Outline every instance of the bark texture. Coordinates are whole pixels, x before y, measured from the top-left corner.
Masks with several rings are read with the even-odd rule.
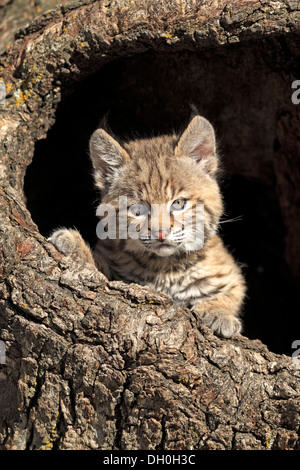
[[[136,56],[137,60],[149,51],[164,55],[196,51],[203,58],[209,50],[218,62],[229,48],[258,41],[264,52],[284,49],[284,61],[280,53],[264,57],[274,71],[279,71],[290,90],[291,65],[298,57],[300,7],[298,1],[277,2],[170,0],[164,2],[139,0],[87,1],[65,4],[41,15],[22,30],[0,59],[0,72],[8,93],[0,111],[0,340],[6,344],[6,364],[0,366],[0,442],[3,449],[299,449],[300,400],[299,393],[300,368],[288,356],[271,353],[263,343],[240,336],[231,340],[221,340],[198,322],[191,312],[175,306],[170,298],[139,286],[108,281],[91,266],[82,266],[74,259],[61,256],[39,231],[27,208],[23,190],[25,173],[33,158],[36,143],[45,137],[55,123],[58,106],[63,97],[71,94],[76,86],[111,62]],[[297,219],[299,196],[295,188],[299,172],[295,155],[299,148],[298,107],[290,108],[290,98],[285,112],[278,116],[274,107],[265,128],[275,127],[278,176],[279,200],[286,219],[295,221],[287,233],[286,257],[294,274],[299,270]],[[247,159],[242,162],[249,174],[259,177],[255,164]],[[247,135],[242,133],[235,138],[242,146],[247,140]]]
[[[66,3],[66,0],[30,0],[25,2],[21,0],[0,0],[0,52],[3,52],[10,44],[14,39],[14,35],[17,30],[27,24],[35,17],[45,11],[53,8],[57,5]]]

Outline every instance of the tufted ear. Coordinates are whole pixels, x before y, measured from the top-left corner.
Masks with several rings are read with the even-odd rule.
[[[195,116],[191,121],[186,129],[181,136],[175,150],[175,155],[189,157],[193,158],[197,163],[202,165],[204,170],[212,176],[214,176],[218,167],[218,159],[216,153],[216,146],[215,135],[213,127],[206,119],[200,116]]]
[[[109,185],[113,180],[114,176],[118,169],[122,167],[125,163],[129,161],[129,157],[127,153],[116,140],[112,137],[103,129],[98,129],[91,135],[89,146],[91,158],[94,170],[94,175],[97,186],[102,190],[108,182]]]

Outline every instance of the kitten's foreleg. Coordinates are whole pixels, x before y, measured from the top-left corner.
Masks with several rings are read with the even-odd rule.
[[[63,228],[55,231],[53,233],[48,239],[61,253],[67,256],[70,255],[74,255],[85,263],[90,263],[95,265],[92,253],[89,247],[85,242],[80,234],[77,230]]]
[[[238,317],[244,295],[244,287],[242,286],[236,289],[237,292],[225,294],[214,299],[197,302],[192,309],[201,322],[203,322],[217,334],[227,338],[234,336],[242,331],[242,323],[240,318]]]

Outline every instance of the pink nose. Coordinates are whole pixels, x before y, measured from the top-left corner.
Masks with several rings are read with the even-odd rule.
[[[161,241],[167,240],[166,239],[169,233],[169,231],[164,229],[163,230],[155,231],[153,233],[154,237]]]

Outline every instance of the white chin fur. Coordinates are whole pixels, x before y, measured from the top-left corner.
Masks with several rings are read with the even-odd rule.
[[[149,247],[149,250],[153,252],[157,255],[162,257],[169,256],[173,254],[177,251],[177,247],[176,246],[164,245],[156,247]]]

